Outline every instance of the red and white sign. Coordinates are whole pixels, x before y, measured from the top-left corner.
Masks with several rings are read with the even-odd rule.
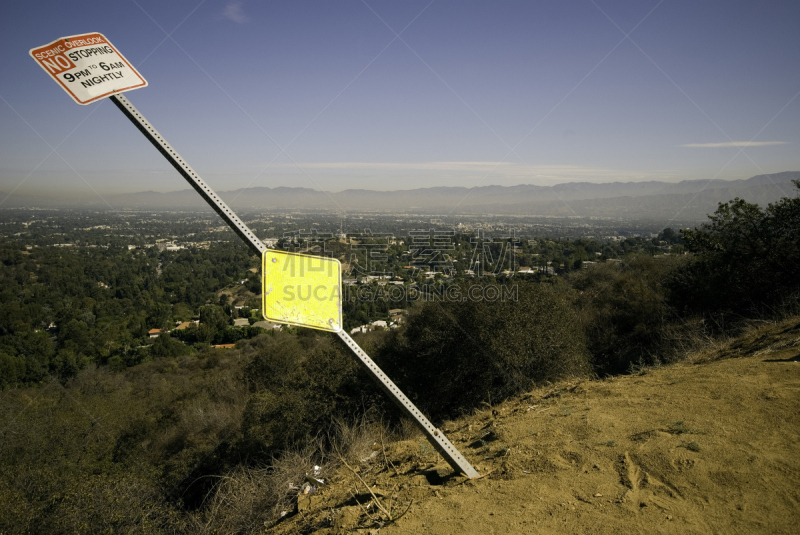
[[[118,93],[147,86],[147,82],[101,33],[90,33],[61,38],[46,45],[29,50],[32,58],[78,103],[84,105]]]

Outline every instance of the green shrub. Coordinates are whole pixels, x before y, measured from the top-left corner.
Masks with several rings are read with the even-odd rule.
[[[653,365],[660,359],[667,359],[671,350],[672,326],[682,320],[667,305],[664,281],[684,262],[678,258],[665,258],[657,260],[645,255],[628,257],[623,263],[603,263],[570,275],[569,283],[581,293],[577,304],[595,370],[601,374],[625,373],[633,364]]]
[[[571,376],[585,376],[590,372],[588,352],[571,304],[574,294],[567,286],[519,282],[516,297],[492,302],[454,299],[425,303],[413,310],[405,328],[390,334],[376,352],[376,360],[384,370],[413,401],[435,418],[444,418],[476,406],[483,401],[495,401],[526,389],[535,383]],[[460,284],[458,295],[469,296],[472,284]]]
[[[349,422],[368,407],[383,403],[384,399],[344,344],[327,334],[302,329],[298,335],[283,333],[259,336],[251,340],[240,342],[242,354],[251,360],[244,373],[252,392],[244,412],[242,430],[244,455],[265,461],[278,451],[303,446],[318,436],[325,437],[335,421],[342,419]]]
[[[699,228],[682,231],[686,249],[693,253],[692,262],[674,275],[669,284],[671,302],[682,311],[710,315],[731,315],[738,317],[772,316],[783,308],[795,306],[800,302],[800,196],[786,197],[764,209],[738,198],[726,203],[721,203],[709,223]],[[800,181],[794,181],[796,187],[800,190]]]
[[[24,357],[13,356],[0,352],[0,390],[4,389],[15,384],[24,378],[26,369]]]
[[[120,356],[114,356],[108,359],[108,363],[109,369],[114,372],[119,372],[123,371],[126,367],[125,363]]]
[[[156,358],[176,357],[189,354],[191,352],[190,348],[183,343],[173,338],[168,334],[162,334],[156,338],[150,349],[151,355]]]

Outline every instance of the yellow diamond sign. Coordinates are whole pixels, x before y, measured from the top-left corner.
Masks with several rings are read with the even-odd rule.
[[[266,320],[334,332],[342,330],[341,265],[338,260],[329,258],[272,250],[265,250],[262,255],[262,267],[263,315]]]

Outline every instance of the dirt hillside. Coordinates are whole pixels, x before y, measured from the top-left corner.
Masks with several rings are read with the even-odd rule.
[[[692,356],[686,362],[613,379],[558,384],[537,390],[441,427],[484,477],[473,481],[455,475],[421,437],[373,447],[374,454],[328,474],[328,484],[298,498],[298,512],[289,511],[281,522],[265,528],[268,533],[474,534],[539,533],[749,533],[798,533],[800,516],[800,318],[757,329],[722,347]]]

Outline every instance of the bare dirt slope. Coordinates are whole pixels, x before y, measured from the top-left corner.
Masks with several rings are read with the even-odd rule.
[[[375,446],[373,458],[340,466],[327,485],[299,499],[299,512],[266,529],[271,533],[489,534],[522,533],[800,533],[800,320],[796,319],[755,330],[722,348],[696,355],[682,364],[644,371],[637,375],[551,385],[441,427],[485,478],[469,481],[453,473],[422,438]]]

